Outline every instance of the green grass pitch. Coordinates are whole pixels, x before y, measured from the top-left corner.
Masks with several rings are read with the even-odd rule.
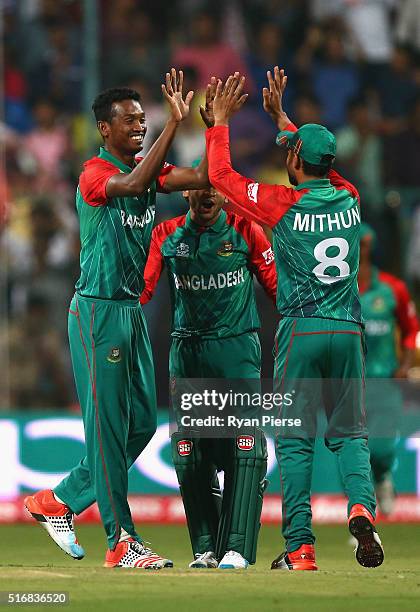
[[[154,548],[173,559],[175,568],[157,572],[119,569],[109,570],[102,567],[105,550],[105,539],[100,526],[79,526],[78,535],[88,554],[83,561],[74,561],[59,550],[40,526],[34,525],[0,526],[1,551],[0,590],[38,591],[42,590],[69,591],[70,603],[64,610],[101,611],[149,610],[153,612],[250,611],[264,612],[274,610],[296,611],[302,610],[330,612],[347,611],[395,611],[420,609],[420,525],[390,525],[381,527],[381,535],[385,548],[386,560],[381,568],[367,570],[357,565],[348,542],[348,533],[344,526],[324,526],[316,528],[318,572],[286,572],[269,570],[271,561],[283,548],[278,527],[262,527],[257,564],[247,570],[238,571],[206,570],[187,570],[191,555],[186,529],[182,526],[145,526],[141,533],[144,538],[151,541]],[[46,607],[30,605],[29,609],[46,609]]]

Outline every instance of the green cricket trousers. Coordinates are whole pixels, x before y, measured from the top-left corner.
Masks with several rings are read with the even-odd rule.
[[[57,496],[65,502],[74,513],[79,514],[96,500],[108,540],[109,548],[114,549],[119,540],[122,529],[140,541],[136,533],[127,499],[128,485],[128,470],[144,449],[154,434],[157,422],[155,384],[153,360],[144,316],[138,300],[114,301],[82,297],[75,293],[70,306],[68,328],[72,362],[77,391],[82,411],[86,445],[86,456],[54,490]]]
[[[375,516],[376,503],[370,472],[370,459],[368,446],[364,402],[364,340],[362,327],[352,322],[318,318],[283,318],[279,323],[275,344],[274,386],[277,392],[292,392],[293,400],[289,405],[283,404],[280,417],[301,419],[301,425],[280,433],[277,437],[276,451],[280,470],[283,510],[282,530],[288,552],[293,552],[303,544],[312,544],[316,541],[311,526],[312,515],[310,502],[313,461],[318,412],[320,408],[324,409],[328,423],[325,435],[325,445],[336,455],[345,492],[348,498],[348,512],[354,504],[362,504]]]
[[[230,433],[229,437],[190,437],[189,433],[181,429],[172,435],[172,454],[185,510],[192,548],[194,556],[212,550],[220,560],[229,549],[241,554],[250,564],[255,563],[264,490],[266,486],[267,456],[266,441],[263,432],[257,428],[238,428],[235,434]],[[252,330],[234,337],[207,339],[198,337],[173,339],[170,354],[169,365],[171,380],[180,382],[184,379],[200,379],[211,387],[213,379],[230,379],[236,386],[239,382],[241,391],[258,392],[260,388],[261,350],[258,334]],[[220,490],[217,472],[220,468],[226,472],[223,495]],[[248,441],[249,446],[245,447],[240,443],[242,439]]]

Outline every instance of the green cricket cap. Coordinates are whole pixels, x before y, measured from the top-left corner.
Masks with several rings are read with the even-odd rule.
[[[321,125],[317,124],[305,124],[299,128],[296,132],[286,131],[279,132],[276,139],[276,144],[291,149],[308,163],[316,165],[327,165],[336,155],[336,141],[335,137],[328,129]]]

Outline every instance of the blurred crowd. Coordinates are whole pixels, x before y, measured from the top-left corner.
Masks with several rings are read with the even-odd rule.
[[[232,123],[232,153],[235,167],[242,173],[268,183],[286,182],[282,151],[274,145],[275,130],[262,109],[261,91],[266,82],[266,70],[277,64],[285,68],[289,78],[285,108],[295,123],[325,123],[338,136],[337,168],[359,188],[364,216],[378,231],[377,261],[386,269],[407,279],[417,300],[420,296],[420,1],[414,0],[213,0],[210,4],[199,0],[98,0],[99,70],[100,88],[128,85],[140,91],[148,123],[147,148],[161,130],[167,114],[159,87],[169,66],[184,68],[187,88],[194,90],[193,111],[179,130],[168,161],[187,166],[204,151],[204,131],[198,111],[210,75],[223,78],[237,69],[246,75],[249,100]],[[4,167],[0,167],[0,233],[2,317],[0,332],[3,353],[10,363],[7,385],[2,385],[0,407],[70,407],[75,401],[66,336],[66,310],[78,273],[78,225],[73,198],[83,160],[92,153],[88,127],[94,120],[83,109],[83,85],[89,77],[85,67],[83,41],[84,13],[82,0],[7,0],[3,2],[4,116],[0,123],[0,142],[6,154]],[[155,354],[160,400],[165,402],[170,316],[165,282],[147,311]],[[269,377],[271,366],[270,348],[275,321],[271,305],[262,300],[263,344],[266,348],[264,372]],[[182,196],[159,196],[157,222],[186,210]],[[161,326],[167,320],[167,334]]]

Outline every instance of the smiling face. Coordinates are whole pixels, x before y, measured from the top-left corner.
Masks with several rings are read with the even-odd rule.
[[[128,99],[117,102],[114,102],[112,106],[112,117],[110,121],[98,121],[98,128],[103,138],[108,149],[112,152],[113,150],[124,156],[134,156],[141,151],[145,134],[147,130],[145,114],[139,101]]]
[[[217,192],[213,187],[201,190],[191,190],[183,194],[188,200],[191,213],[191,219],[197,224],[203,226],[209,226],[214,224],[217,220],[220,214],[221,209],[226,200],[221,194]]]

